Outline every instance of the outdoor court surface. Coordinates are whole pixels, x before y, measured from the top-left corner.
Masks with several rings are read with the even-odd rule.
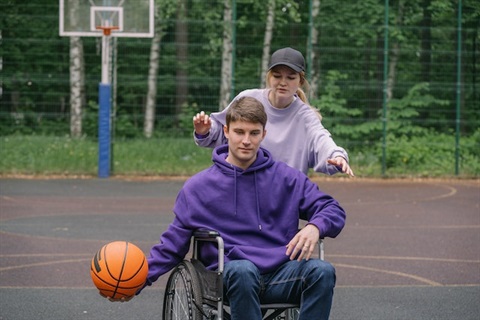
[[[374,180],[317,178],[317,182],[321,189],[337,198],[347,212],[347,225],[336,239],[326,239],[326,259],[334,264],[337,271],[337,282],[331,319],[480,319],[480,181],[466,180]],[[94,287],[89,274],[90,262],[94,254],[106,243],[116,240],[127,240],[137,244],[146,254],[173,218],[171,211],[177,193],[185,181],[180,179],[161,180],[83,179],[4,179],[0,183],[0,320],[43,319],[75,320],[80,319],[121,320],[161,319],[163,292],[167,275],[129,302],[113,303],[101,297]]]

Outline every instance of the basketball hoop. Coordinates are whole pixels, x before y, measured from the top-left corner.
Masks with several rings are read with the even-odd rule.
[[[102,41],[101,81],[99,85],[98,138],[98,177],[105,178],[110,176],[111,154],[112,145],[111,140],[111,88],[109,72],[112,56],[111,52],[112,38],[122,37],[129,38],[154,38],[154,0],[56,0],[60,1],[59,14],[59,36],[80,37],[99,37]]]
[[[119,30],[119,27],[115,26],[97,26],[96,29],[99,30],[103,30],[103,35],[106,36],[110,36],[112,30]]]

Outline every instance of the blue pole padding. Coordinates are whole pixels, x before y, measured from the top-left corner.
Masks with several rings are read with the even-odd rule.
[[[111,91],[111,85],[109,84],[99,83],[99,105],[98,128],[98,139],[99,143],[98,156],[98,178],[108,178],[110,174],[110,145],[111,147],[110,138],[111,140],[110,131],[110,120],[110,111],[111,107],[110,103]]]

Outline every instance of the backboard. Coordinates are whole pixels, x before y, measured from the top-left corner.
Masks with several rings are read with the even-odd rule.
[[[60,36],[101,37],[103,34],[102,28],[114,27],[111,32],[110,36],[117,37],[150,38],[154,36],[154,0],[60,0],[59,21],[59,32]]]

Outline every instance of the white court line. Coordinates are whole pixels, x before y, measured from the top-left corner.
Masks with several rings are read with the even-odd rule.
[[[371,256],[351,255],[333,254],[329,254],[328,257],[347,258],[363,259],[380,260],[400,260],[417,261],[440,262],[463,263],[480,263],[480,260],[457,259],[434,258],[422,257],[412,257],[390,256]]]
[[[68,263],[73,263],[87,261],[91,261],[91,259],[84,258],[82,259],[75,259],[59,260],[53,261],[43,262],[28,264],[18,265],[7,267],[0,268],[0,272],[8,271],[13,270],[26,268],[30,268],[40,266],[47,266],[55,264]]]
[[[335,263],[334,266],[336,267],[340,267],[370,271],[379,273],[383,273],[412,279],[426,284],[430,286],[444,286],[441,283],[422,277],[411,274],[403,273],[404,272],[391,271],[383,269],[373,268],[369,267],[365,267],[356,265],[340,264]]]

